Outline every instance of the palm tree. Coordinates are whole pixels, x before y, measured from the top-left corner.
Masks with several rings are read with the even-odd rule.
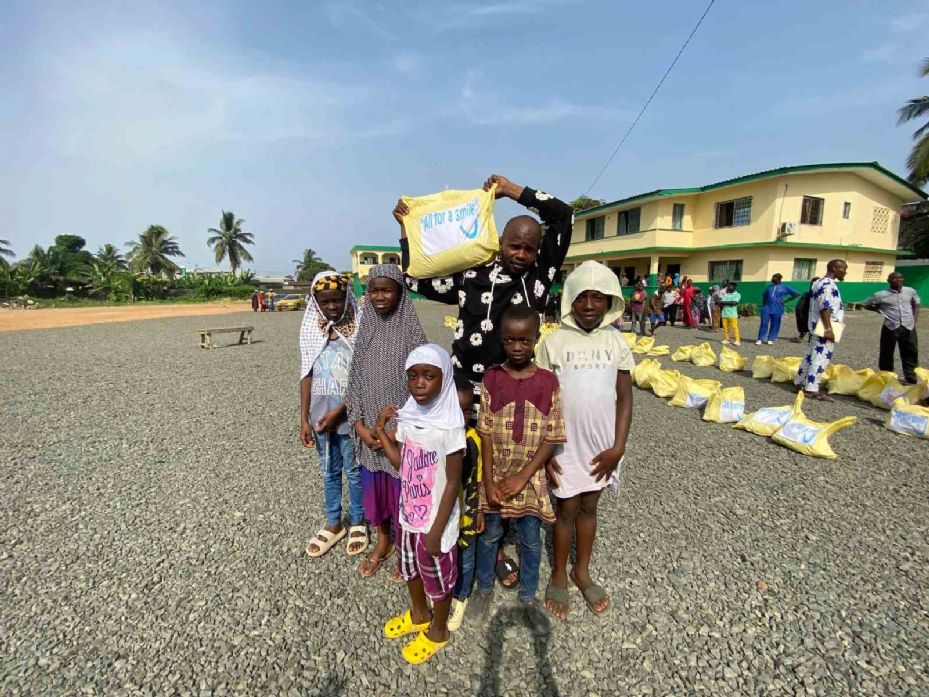
[[[0,268],[9,268],[9,263],[7,257],[11,258],[15,256],[15,254],[9,246],[9,241],[4,239],[0,239]]]
[[[171,236],[163,226],[153,225],[139,235],[139,240],[128,242],[129,252],[127,257],[133,270],[155,276],[167,275],[172,278],[179,268],[169,257],[185,256],[182,252],[175,237]]]
[[[907,160],[907,165],[910,171],[908,180],[917,187],[929,182],[929,120],[928,120],[913,133],[913,138],[916,142]],[[909,101],[898,110],[898,126],[929,114],[929,95],[924,95]],[[921,62],[919,71],[920,77],[929,77],[929,57]]]
[[[209,246],[214,250],[216,263],[219,264],[224,258],[228,257],[233,276],[244,261],[253,261],[252,257],[245,246],[254,244],[252,233],[243,232],[242,226],[246,223],[244,219],[236,219],[232,211],[222,211],[219,229],[209,227],[208,232],[214,235],[207,240]]]
[[[98,249],[96,255],[96,261],[104,267],[108,267],[116,271],[123,271],[128,270],[128,264],[123,254],[121,254],[118,248],[112,244],[108,243]]]
[[[312,281],[315,275],[321,271],[328,270],[333,270],[332,266],[328,264],[318,257],[315,251],[311,249],[305,249],[302,260],[296,259],[292,262],[296,264],[296,281],[306,283]]]

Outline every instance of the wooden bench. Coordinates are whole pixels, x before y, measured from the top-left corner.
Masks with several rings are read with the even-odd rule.
[[[243,326],[239,327],[229,327],[202,329],[197,329],[200,339],[200,348],[207,348],[211,350],[214,348],[213,334],[233,333],[237,332],[240,334],[238,342],[240,345],[244,343],[251,344],[251,334],[254,328],[253,326]]]

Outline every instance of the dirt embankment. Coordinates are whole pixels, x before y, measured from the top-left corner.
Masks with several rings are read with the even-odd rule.
[[[249,301],[223,301],[214,303],[186,304],[154,304],[21,310],[8,310],[0,312],[0,331],[10,331],[75,326],[79,325],[128,321],[169,317],[202,316],[225,314],[251,310]]]

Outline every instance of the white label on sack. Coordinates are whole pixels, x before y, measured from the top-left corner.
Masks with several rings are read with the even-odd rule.
[[[883,404],[890,408],[895,400],[905,394],[906,390],[905,388],[900,390],[895,389],[889,385],[879,394],[879,401]]]
[[[898,432],[909,433],[922,437],[929,435],[929,417],[923,415],[894,410],[891,414],[891,429]]]
[[[703,406],[708,400],[708,396],[705,396],[698,393],[689,392],[684,402],[684,407],[691,408]]]
[[[781,425],[786,422],[790,415],[791,411],[789,407],[784,407],[780,408],[763,408],[759,410],[753,415],[752,419],[760,423],[772,425]]]
[[[480,199],[476,197],[463,204],[439,211],[430,212],[420,217],[419,222],[422,233],[422,244],[424,253],[428,255],[437,254],[477,238],[479,230],[480,214]]]
[[[744,401],[727,400],[723,400],[720,407],[720,420],[727,422],[733,422],[741,420],[744,416]]]
[[[799,444],[808,445],[812,444],[822,429],[816,428],[797,422],[789,422],[784,424],[779,432],[780,436],[786,439]]]

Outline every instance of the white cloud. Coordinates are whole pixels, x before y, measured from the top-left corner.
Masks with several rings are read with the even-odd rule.
[[[890,20],[890,26],[893,31],[900,33],[918,29],[925,25],[929,24],[929,12],[925,11],[915,11],[899,15]]]
[[[422,68],[422,59],[419,54],[411,52],[403,52],[393,57],[393,65],[395,69],[402,74],[407,75],[411,75],[418,74]]]
[[[429,6],[430,23],[440,30],[446,30],[464,27],[491,21],[507,15],[517,15],[540,14],[551,8],[576,2],[578,0],[506,0],[483,5],[479,3],[442,5],[437,3]]]
[[[348,30],[354,35],[360,30],[366,33],[376,35],[383,39],[396,40],[397,37],[380,22],[375,19],[355,3],[348,0],[340,0],[326,4],[325,9],[331,23],[337,28]]]

